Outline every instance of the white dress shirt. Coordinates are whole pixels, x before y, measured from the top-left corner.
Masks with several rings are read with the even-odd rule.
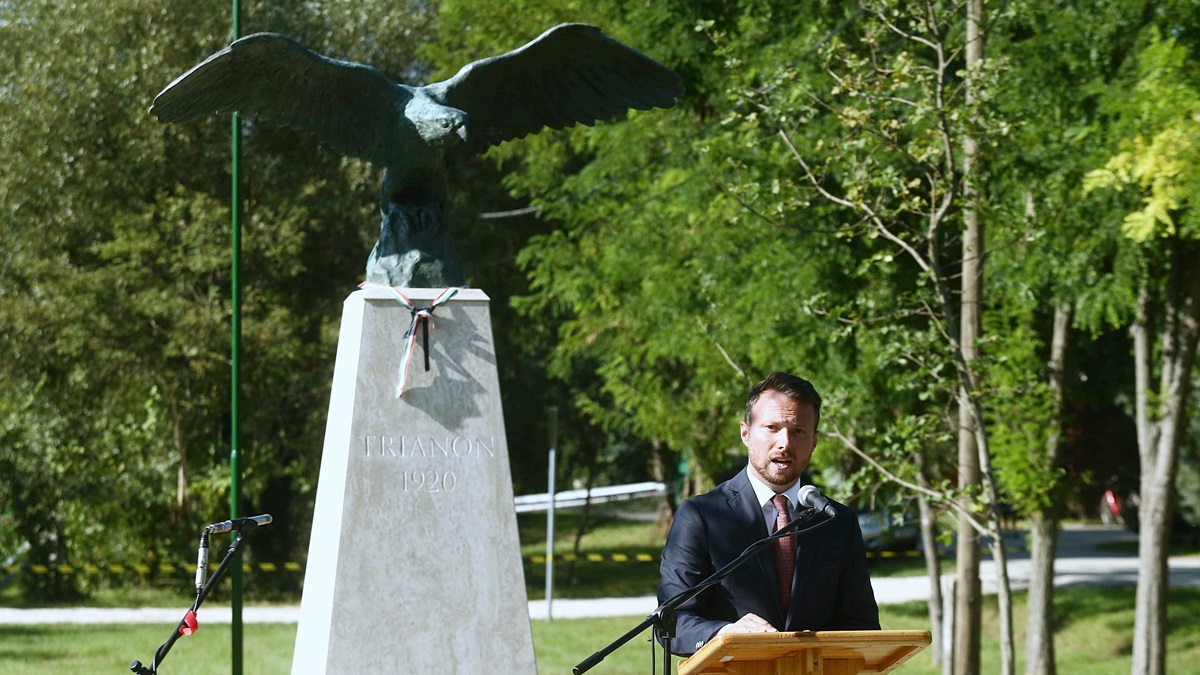
[[[776,521],[777,511],[773,499],[777,493],[754,474],[748,465],[746,472],[754,491],[762,512],[768,533],[773,534],[776,529]],[[797,482],[782,493],[787,496],[789,508],[789,520],[795,518],[797,508],[798,492],[801,486],[801,481],[797,479]]]

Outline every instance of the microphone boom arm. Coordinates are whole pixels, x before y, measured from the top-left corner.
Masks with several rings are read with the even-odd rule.
[[[221,562],[203,587],[198,589],[193,604],[167,640],[156,651],[152,664],[148,667],[144,666],[139,660],[134,660],[130,666],[130,670],[137,675],[156,675],[158,667],[165,658],[177,640],[183,635],[182,630],[186,625],[189,615],[193,617],[209,594],[217,585],[243,546],[246,538],[241,532],[235,530],[236,535]]]

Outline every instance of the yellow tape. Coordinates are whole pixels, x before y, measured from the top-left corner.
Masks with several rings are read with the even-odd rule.
[[[53,571],[59,574],[68,575],[78,574],[93,575],[108,573],[121,575],[132,572],[143,576],[153,574],[172,576],[178,575],[182,570],[194,575],[196,569],[196,564],[178,564],[164,563],[154,566],[143,563],[135,563],[127,565],[115,563],[100,565],[86,563],[79,567],[63,564],[49,566],[41,564],[33,564],[26,567],[19,565],[9,565],[2,568],[5,572],[13,574],[25,571],[40,575],[46,575]],[[249,572],[255,571],[273,573],[283,570],[287,572],[302,572],[304,568],[299,562],[287,562],[281,563],[263,562],[252,565],[243,563],[243,570]]]
[[[97,575],[106,572],[119,575],[131,572],[144,576],[155,574],[166,576],[178,576],[183,572],[194,574],[196,570],[195,563],[163,563],[156,565],[141,563],[123,564],[115,563],[103,564],[85,563],[77,567],[66,564],[49,566],[41,564],[23,565],[7,565],[1,569],[12,575],[24,571],[42,575],[54,572],[65,575]],[[650,553],[575,554],[567,553],[549,558],[553,562],[588,562],[655,563],[659,555]],[[304,571],[302,564],[294,561],[278,562],[243,563],[244,572],[281,573],[299,573]],[[867,558],[913,558],[923,556],[919,550],[904,551],[867,551]],[[546,564],[547,555],[531,555],[525,561],[535,564]],[[1023,552],[1023,547],[1005,547],[1008,552]]]
[[[867,558],[885,558],[908,557],[917,557],[921,555],[921,552],[917,551],[867,551]]]
[[[557,561],[574,562],[603,562],[607,561],[616,562],[636,562],[640,563],[653,562],[657,560],[657,556],[646,553],[629,554],[623,553],[617,553],[606,555],[592,553],[579,556],[572,554],[563,554],[559,556],[550,556],[549,560],[553,562]],[[526,558],[527,562],[537,565],[545,564],[548,558],[544,555],[533,555]]]

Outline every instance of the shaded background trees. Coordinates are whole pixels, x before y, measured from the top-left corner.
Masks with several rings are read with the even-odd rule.
[[[828,399],[826,437],[813,467],[818,483],[847,501],[892,492],[851,446],[903,481],[929,486],[935,509],[978,492],[954,489],[955,367],[943,325],[956,311],[899,241],[921,244],[932,204],[957,186],[927,179],[942,158],[961,166],[960,144],[936,138],[940,128],[981,134],[980,215],[986,227],[988,264],[978,396],[990,431],[1000,497],[1035,518],[1090,514],[1109,475],[1137,474],[1133,340],[1140,287],[1160,309],[1141,320],[1148,331],[1167,330],[1169,274],[1183,270],[1194,234],[1197,19],[1191,2],[1141,0],[1067,5],[1017,2],[986,8],[982,97],[969,107],[963,99],[965,16],[951,3],[616,0],[585,8],[558,0],[523,2],[519,11],[485,2],[261,2],[245,2],[245,29],[282,32],[329,56],[373,64],[399,81],[426,82],[446,77],[467,61],[512,49],[563,20],[591,22],[681,72],[687,91],[675,109],[509,143],[452,172],[448,217],[472,284],[490,294],[516,491],[543,489],[546,406],[560,407],[563,479],[601,483],[659,476],[687,496],[720,480],[743,461],[735,423],[748,386],[772,369],[809,373]],[[0,3],[0,343],[0,520],[0,553],[24,564],[176,559],[200,524],[221,518],[228,500],[228,124],[220,117],[179,126],[157,126],[144,110],[161,86],[228,42],[225,9],[163,0]],[[359,280],[375,231],[378,169],[344,159],[294,131],[245,125],[245,496],[248,509],[277,515],[250,554],[268,560],[302,559],[307,542],[341,302]],[[958,290],[963,202],[951,199],[933,256],[953,299]],[[1195,450],[1180,444],[1155,492],[1176,492],[1190,519],[1196,514]],[[936,15],[950,48],[940,82],[931,81],[934,58],[907,39]],[[31,594],[62,595],[88,590],[78,578],[27,577]],[[1060,315],[1071,317],[1059,368],[1051,351]],[[1179,360],[1180,388],[1195,391],[1194,367]],[[1197,417],[1183,396],[1176,439]],[[882,215],[900,241],[884,236],[862,209]],[[1157,501],[1155,513],[1170,516],[1170,499]]]

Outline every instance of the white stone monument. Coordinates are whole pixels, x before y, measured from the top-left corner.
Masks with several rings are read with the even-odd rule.
[[[395,395],[407,332],[415,317],[388,288],[369,287],[351,294],[344,305],[292,673],[536,673],[514,509],[512,487],[487,296],[479,290],[463,289],[433,311],[428,342],[429,371],[425,366],[424,341],[418,328],[403,395]],[[403,292],[418,309],[430,305],[441,291],[406,288]]]

